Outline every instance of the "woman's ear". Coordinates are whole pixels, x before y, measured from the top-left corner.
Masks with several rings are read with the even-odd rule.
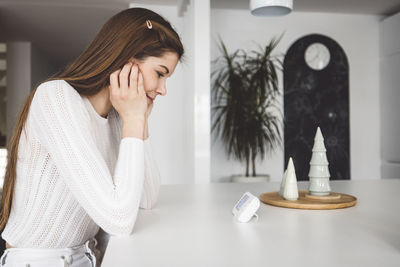
[[[137,64],[138,62],[135,58],[131,57],[128,61],[129,62],[134,63],[132,64]]]

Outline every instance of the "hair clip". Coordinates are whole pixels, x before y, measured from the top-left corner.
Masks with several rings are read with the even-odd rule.
[[[152,29],[152,24],[150,20],[146,20],[146,24],[148,28],[148,29]]]

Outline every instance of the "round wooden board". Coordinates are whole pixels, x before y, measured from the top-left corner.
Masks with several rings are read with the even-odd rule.
[[[327,209],[337,209],[351,207],[357,204],[357,198],[353,196],[345,194],[331,192],[330,196],[321,196],[321,197],[308,195],[308,191],[299,191],[299,196],[298,200],[294,201],[285,200],[284,198],[279,195],[279,192],[272,192],[264,193],[260,195],[260,201],[267,204],[280,207],[300,209],[322,210]]]

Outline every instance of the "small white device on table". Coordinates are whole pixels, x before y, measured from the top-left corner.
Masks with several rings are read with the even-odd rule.
[[[239,222],[249,222],[252,218],[253,216],[258,217],[256,213],[260,206],[260,200],[249,192],[246,192],[235,205],[232,210],[233,215],[234,215]]]

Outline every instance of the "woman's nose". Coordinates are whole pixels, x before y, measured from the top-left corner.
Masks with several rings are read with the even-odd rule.
[[[166,85],[164,84],[160,86],[159,86],[157,90],[157,91],[160,95],[165,96],[167,92],[166,87]]]

